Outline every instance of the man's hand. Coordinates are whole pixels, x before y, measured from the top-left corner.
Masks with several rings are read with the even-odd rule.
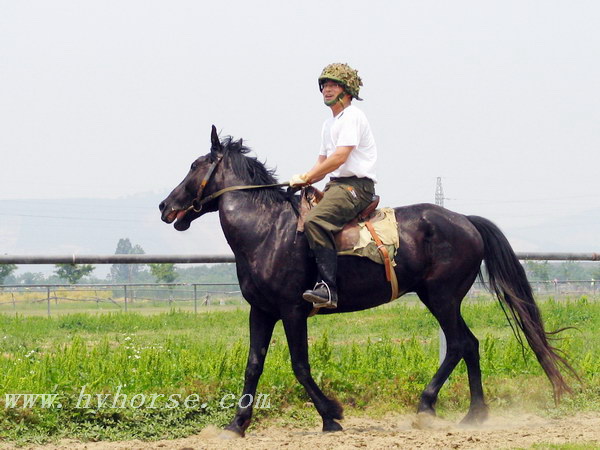
[[[307,179],[306,174],[295,174],[297,175],[293,175],[289,182],[290,187],[301,187],[309,184],[308,180]]]

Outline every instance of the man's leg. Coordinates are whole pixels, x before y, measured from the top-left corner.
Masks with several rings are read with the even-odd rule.
[[[337,308],[337,285],[336,281],[337,269],[337,250],[325,247],[314,247],[313,251],[319,272],[320,280],[313,289],[308,290],[303,293],[303,299],[314,304],[317,308],[323,307],[332,308]]]
[[[326,190],[323,198],[315,208],[311,210],[307,216],[304,227],[305,234],[315,258],[319,272],[320,280],[313,289],[305,291],[303,298],[318,307],[324,307],[333,308],[337,307],[337,286],[336,282],[337,266],[337,252],[335,246],[334,234],[342,229],[344,225],[356,217],[370,202],[372,198],[372,188],[364,189],[359,180],[357,187],[338,183],[331,183]]]

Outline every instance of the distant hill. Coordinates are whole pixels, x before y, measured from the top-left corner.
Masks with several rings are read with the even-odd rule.
[[[217,214],[210,214],[198,220],[188,231],[180,232],[160,220],[158,204],[167,194],[146,194],[116,199],[11,200],[0,200],[0,254],[113,254],[120,238],[129,238],[133,244],[140,244],[146,253],[171,254],[218,254],[231,253],[220,228]],[[39,271],[40,266],[27,269]]]

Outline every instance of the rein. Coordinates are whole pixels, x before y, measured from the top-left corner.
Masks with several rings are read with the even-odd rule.
[[[201,182],[196,198],[192,202],[190,206],[185,210],[188,211],[192,210],[197,213],[201,212],[203,205],[228,192],[232,191],[247,190],[263,188],[269,188],[289,186],[289,183],[272,184],[264,185],[240,185],[228,187],[215,192],[206,197],[202,198],[203,193],[206,186],[210,180],[216,168],[223,158],[223,155],[218,155],[216,160],[212,163]]]

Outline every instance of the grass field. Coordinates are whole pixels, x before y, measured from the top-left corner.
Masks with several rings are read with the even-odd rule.
[[[181,436],[195,432],[205,424],[225,425],[234,415],[233,398],[241,392],[247,351],[247,307],[224,311],[212,310],[197,314],[179,311],[149,315],[138,312],[93,314],[81,313],[51,317],[0,314],[0,439],[19,442],[40,442],[66,437],[95,440],[132,438],[151,439]],[[438,362],[438,328],[433,318],[418,302],[399,300],[389,305],[364,312],[312,318],[309,323],[311,365],[315,379],[325,392],[339,398],[348,413],[379,415],[390,411],[403,412],[414,411],[420,392],[436,370]],[[565,351],[585,383],[573,382],[574,394],[566,397],[558,408],[554,406],[550,385],[530,351],[522,352],[498,304],[481,298],[467,300],[463,306],[464,317],[480,340],[481,362],[487,399],[492,409],[515,407],[550,415],[579,410],[600,409],[600,302],[582,297],[563,301],[539,301],[548,330],[572,325],[578,329],[565,331],[558,346]],[[292,372],[282,327],[278,323],[258,391],[268,398],[270,407],[255,410],[255,421],[319,424],[320,419]],[[440,393],[439,414],[459,418],[468,408],[468,383],[463,362]],[[61,407],[24,406],[22,398],[11,408],[5,394],[54,394]],[[187,404],[168,402],[168,398],[194,399]],[[143,397],[156,402],[138,407]],[[109,399],[104,405],[97,405],[97,398]]]

